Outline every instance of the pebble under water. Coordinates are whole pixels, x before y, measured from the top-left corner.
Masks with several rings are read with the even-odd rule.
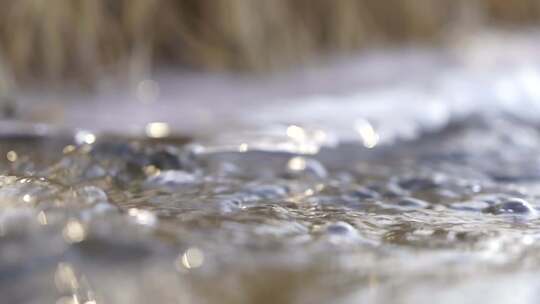
[[[69,136],[10,136],[0,140],[0,149],[5,157],[1,164],[0,189],[0,294],[2,303],[316,303],[476,303],[481,300],[493,303],[537,303],[540,299],[540,221],[537,214],[540,203],[540,128],[511,117],[471,116],[413,140],[367,147],[352,143],[325,148],[313,155],[245,150],[204,152],[199,146],[186,140],[158,140],[99,137],[77,142]]]

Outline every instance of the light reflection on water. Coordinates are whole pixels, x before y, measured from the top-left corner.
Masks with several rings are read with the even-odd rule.
[[[76,134],[79,138],[50,140],[40,156],[36,156],[36,138],[4,139],[0,145],[0,154],[17,153],[1,163],[0,198],[0,291],[8,303],[146,303],[150,302],[213,303],[354,303],[362,302],[397,303],[466,302],[488,297],[492,303],[505,303],[514,291],[523,303],[536,303],[539,297],[530,291],[538,287],[540,225],[538,221],[540,133],[535,125],[512,118],[478,115],[465,118],[415,140],[378,145],[376,128],[366,120],[357,120],[358,143],[326,148],[311,156],[259,149],[231,149],[200,152],[200,147],[183,142],[101,137],[88,132]],[[283,131],[293,141],[305,141],[312,137],[307,129],[292,124]],[[508,290],[509,281],[520,288]],[[96,137],[89,143],[88,133]],[[485,290],[496,291],[486,296]]]

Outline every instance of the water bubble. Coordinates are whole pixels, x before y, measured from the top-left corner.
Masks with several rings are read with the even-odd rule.
[[[288,194],[289,190],[287,186],[273,185],[253,185],[246,189],[248,194],[252,194],[264,199],[276,199],[285,197]]]
[[[378,193],[374,190],[364,187],[360,187],[362,188],[357,188],[347,193],[347,195],[361,200],[370,199],[374,199],[380,197],[379,193]]]
[[[356,234],[357,230],[352,226],[349,224],[345,222],[340,221],[338,222],[332,223],[326,226],[326,232],[332,235],[349,235]]]
[[[530,204],[530,203],[523,199],[519,198],[510,198],[502,201],[486,209],[487,212],[495,214],[520,215],[536,215],[536,211]]]
[[[147,186],[156,187],[163,186],[168,187],[172,187],[185,185],[194,183],[198,179],[192,174],[184,171],[176,170],[164,170],[159,172],[159,174],[148,177],[145,183]]]

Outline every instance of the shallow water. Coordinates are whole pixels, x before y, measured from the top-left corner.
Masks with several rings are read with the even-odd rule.
[[[241,145],[232,150],[197,144],[187,138],[137,139],[79,133],[75,136],[47,133],[5,136],[0,143],[0,150],[6,157],[1,163],[0,194],[0,291],[3,303],[399,303],[475,303],[482,299],[495,303],[538,303],[540,260],[540,172],[540,132],[536,125],[515,117],[487,114],[467,116],[423,133],[416,139],[369,145],[370,136],[373,143],[377,130],[365,131],[361,143],[343,143],[313,151],[288,149],[297,146],[299,133],[302,145],[310,138],[301,127],[284,130],[291,139],[284,149],[255,149]],[[290,151],[316,153],[295,154]]]

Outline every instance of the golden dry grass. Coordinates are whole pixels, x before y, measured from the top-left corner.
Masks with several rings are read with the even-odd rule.
[[[435,42],[453,29],[493,23],[510,24],[522,24],[538,21],[540,14],[540,0],[313,0],[0,0],[0,78],[17,80],[44,79],[60,80],[73,79],[90,83],[102,73],[120,71],[135,72],[149,68],[157,63],[176,64],[208,69],[270,70],[294,64],[301,64],[329,53],[344,53],[382,43],[418,40]]]

